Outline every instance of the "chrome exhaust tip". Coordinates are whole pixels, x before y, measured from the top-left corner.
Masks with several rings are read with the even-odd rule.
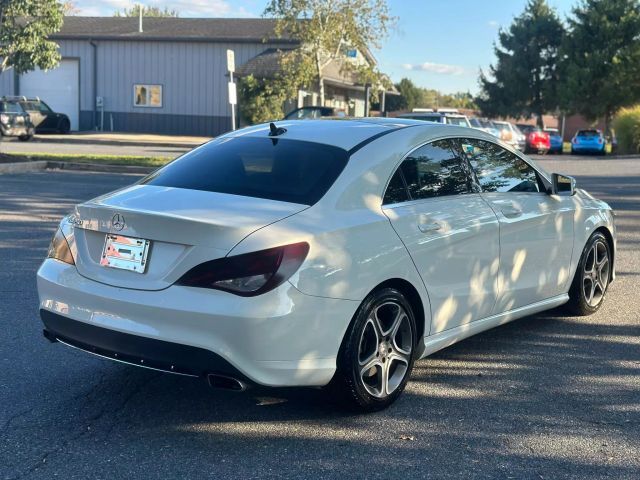
[[[217,374],[207,374],[207,380],[209,384],[212,388],[219,389],[235,391],[245,391],[247,388],[247,384],[235,378],[223,375]]]

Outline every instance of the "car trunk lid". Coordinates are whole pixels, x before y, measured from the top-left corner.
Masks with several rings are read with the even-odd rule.
[[[246,236],[261,228],[305,209],[306,205],[212,192],[145,185],[135,185],[79,205],[76,209],[74,222],[74,239],[76,246],[76,265],[81,275],[106,284],[120,287],[144,290],[159,290],[168,287],[189,269],[203,262],[223,257]],[[108,267],[101,264],[106,238],[109,234],[150,241],[144,273]]]

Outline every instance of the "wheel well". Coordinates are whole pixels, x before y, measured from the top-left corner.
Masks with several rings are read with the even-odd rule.
[[[607,241],[609,248],[611,256],[611,263],[612,267],[615,263],[614,254],[615,256],[613,236],[607,227],[602,226],[598,228],[593,233],[598,232],[602,233],[605,237]],[[610,269],[610,277],[614,276],[613,275],[613,268]]]
[[[403,279],[396,278],[394,279],[390,279],[376,286],[372,291],[373,291],[383,288],[393,288],[404,294],[409,302],[415,314],[417,333],[416,339],[419,340],[425,335],[425,324],[426,322],[424,306],[419,293],[411,283]]]

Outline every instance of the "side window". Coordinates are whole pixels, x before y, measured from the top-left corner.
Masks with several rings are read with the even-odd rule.
[[[470,192],[470,180],[463,166],[462,160],[447,140],[440,140],[423,146],[414,151],[406,158],[401,167],[410,195],[412,200],[468,193]]]
[[[463,150],[466,154],[484,192],[537,192],[541,191],[536,171],[529,165],[514,154],[491,142],[474,139],[460,139]]]
[[[406,187],[399,168],[395,173],[391,179],[384,196],[383,203],[387,205],[397,203],[408,201],[409,199]]]

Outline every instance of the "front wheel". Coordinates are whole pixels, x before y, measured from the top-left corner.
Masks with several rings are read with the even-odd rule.
[[[603,304],[610,278],[612,265],[610,248],[606,238],[601,232],[595,232],[589,239],[585,246],[569,293],[570,299],[566,306],[572,314],[580,316],[590,315],[596,312]]]
[[[60,121],[58,128],[58,133],[62,134],[66,134],[70,132],[70,122],[68,119],[64,118]]]
[[[33,137],[33,135],[21,135],[17,138],[21,141],[24,142],[31,140]]]
[[[416,326],[414,314],[408,301],[402,293],[392,288],[384,288],[370,294],[361,305],[343,341],[338,358],[337,370],[331,385],[343,399],[349,407],[366,412],[379,410],[385,408],[395,401],[404,389],[409,377],[413,366],[416,341]]]

